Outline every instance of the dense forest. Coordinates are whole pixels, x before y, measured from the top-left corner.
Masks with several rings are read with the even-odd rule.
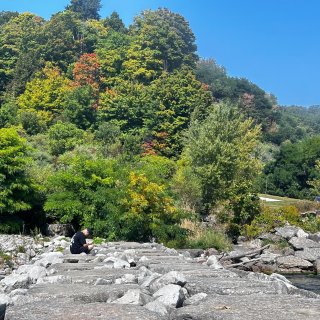
[[[187,221],[199,221],[214,213],[218,214],[227,232],[239,234],[261,211],[257,193],[262,192],[299,198],[312,199],[318,192],[320,148],[320,107],[279,107],[276,98],[246,79],[230,77],[224,67],[218,65],[214,59],[203,59],[197,55],[196,39],[185,18],[164,8],[142,11],[127,28],[116,12],[105,18],[99,16],[100,0],[72,0],[65,10],[54,14],[48,21],[31,13],[0,12],[0,232],[21,232],[23,225],[30,230],[55,222],[72,223],[75,227],[92,226],[94,234],[111,240],[120,239],[142,241],[153,239],[173,245],[183,245],[191,231],[184,227]]]

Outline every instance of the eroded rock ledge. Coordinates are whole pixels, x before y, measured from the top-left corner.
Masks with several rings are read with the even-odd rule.
[[[152,243],[107,243],[97,246],[95,255],[71,255],[68,251],[68,241],[61,237],[54,239],[35,255],[28,264],[19,267],[1,280],[0,309],[6,320],[32,320],[111,319],[116,320],[149,319],[183,320],[230,319],[312,319],[320,319],[320,296],[296,288],[285,278],[277,274],[267,275],[225,268],[218,263],[216,255],[210,255],[204,262],[203,257],[193,259],[187,251],[179,254],[176,250]],[[62,252],[53,252],[58,248],[67,248]]]

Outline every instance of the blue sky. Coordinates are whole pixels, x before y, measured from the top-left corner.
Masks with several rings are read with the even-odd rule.
[[[275,94],[280,105],[298,105],[307,106],[320,104],[320,0],[102,0],[102,9],[100,13],[103,18],[116,10],[127,25],[132,22],[133,17],[145,9],[156,9],[160,7],[166,7],[175,12],[182,14],[188,21],[197,38],[198,52],[201,57],[214,58],[218,63],[226,68],[229,75],[239,77],[244,77],[257,84],[266,91]],[[47,19],[55,12],[63,10],[70,0],[0,0],[0,10],[7,10],[23,12],[27,11],[35,13]]]

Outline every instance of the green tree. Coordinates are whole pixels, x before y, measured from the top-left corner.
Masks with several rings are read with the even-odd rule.
[[[112,29],[113,30],[120,33],[126,33],[127,31],[127,30],[122,20],[117,12],[112,12],[112,14],[108,17],[104,19],[104,26],[105,26]]]
[[[63,111],[62,115],[70,122],[74,124],[79,128],[85,130],[94,127],[96,123],[97,111],[97,99],[96,94],[91,86],[83,86],[75,88],[69,93],[63,105]]]
[[[27,173],[27,169],[32,160],[28,155],[28,149],[26,139],[22,138],[14,128],[2,128],[0,131],[0,214],[11,214],[30,209],[32,196],[34,190],[34,186]]]
[[[136,17],[133,24],[130,28],[130,32],[132,35],[137,37],[136,44],[143,48],[151,50],[157,54],[156,58],[161,61],[162,69],[169,72],[181,67],[183,65],[194,67],[197,60],[195,40],[195,36],[189,26],[189,23],[180,15],[172,12],[167,9],[159,9],[155,11],[147,10],[140,15]]]
[[[44,20],[37,16],[30,13],[24,13],[10,19],[7,23],[2,26],[0,32],[0,92],[5,90],[10,85],[11,90],[15,95],[23,91],[26,82],[42,65],[43,61],[40,57],[42,37],[41,37]]]
[[[182,139],[183,131],[187,129],[192,117],[202,117],[206,115],[211,104],[212,100],[210,92],[205,89],[200,82],[196,80],[192,72],[185,70],[177,71],[170,74],[166,73],[162,74],[160,78],[152,82],[148,89],[150,100],[153,104],[152,112],[146,121],[147,126],[152,133],[154,138],[151,142],[156,152],[166,156],[177,156],[181,153],[182,147]]]
[[[100,16],[99,11],[101,7],[101,0],[71,0],[70,6],[69,4],[66,8],[66,9],[74,12],[78,14],[81,19],[84,20],[94,19],[99,20]]]
[[[32,121],[40,128],[44,128],[52,123],[55,118],[62,113],[64,103],[68,93],[71,89],[69,80],[63,75],[59,69],[48,63],[42,71],[38,73],[36,77],[27,84],[25,92],[19,96],[18,100],[19,112],[23,120],[26,116],[29,121],[25,122],[22,122],[25,129],[30,131],[29,129],[30,121],[30,114],[33,120]],[[39,132],[28,132],[34,134]]]
[[[308,182],[318,178],[318,173],[315,166],[317,161],[320,157],[320,136],[314,136],[295,143],[286,142],[281,145],[279,152],[276,156],[275,160],[271,162],[266,166],[264,171],[266,175],[265,178],[267,181],[267,191],[273,194],[297,198],[312,198],[312,191]]]
[[[45,60],[56,63],[63,71],[66,71],[69,65],[77,60],[85,51],[85,42],[82,30],[82,23],[78,18],[76,14],[70,11],[64,11],[53,15],[49,21],[44,25],[43,34],[45,39],[45,43],[43,48]]]
[[[204,213],[208,213],[208,210],[223,200],[232,203],[234,198],[242,196],[241,198],[251,193],[254,180],[261,169],[259,160],[255,156],[254,152],[258,142],[260,133],[260,128],[253,125],[253,121],[250,119],[245,120],[241,114],[231,105],[224,104],[220,104],[215,106],[211,113],[203,122],[195,121],[192,124],[187,135],[186,146],[186,155],[195,176],[199,179],[201,187],[201,196]]]
[[[0,14],[0,26],[2,26],[9,22],[10,20],[11,19],[18,16],[19,14],[18,12],[8,11],[1,11]]]
[[[49,143],[50,150],[53,155],[59,155],[69,150],[71,150],[77,145],[81,144],[82,142],[84,132],[80,129],[77,128],[75,124],[58,122],[52,126],[48,131]]]

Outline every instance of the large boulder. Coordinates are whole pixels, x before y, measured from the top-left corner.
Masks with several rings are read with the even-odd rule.
[[[138,305],[142,306],[147,304],[152,301],[153,301],[153,298],[152,297],[141,290],[139,289],[129,289],[125,294],[125,295],[118,299],[113,302],[113,303],[122,304],[129,304]]]
[[[280,272],[281,271],[290,271],[296,269],[306,270],[310,270],[313,268],[313,264],[310,262],[306,260],[302,259],[298,257],[292,256],[284,256],[282,257],[278,257],[277,260],[277,266]]]
[[[158,301],[169,307],[174,307],[178,308],[182,306],[185,299],[185,293],[183,289],[178,285],[173,284],[169,284],[161,288],[153,294],[153,297]]]
[[[308,261],[313,262],[320,258],[320,248],[309,248],[307,247],[302,250],[297,251],[295,252],[295,256]]]
[[[52,265],[56,264],[63,263],[63,253],[59,252],[49,252],[41,255],[39,260],[38,260],[33,264],[37,265],[42,266],[46,268]]]
[[[302,238],[294,237],[290,239],[289,243],[293,246],[295,250],[298,250],[308,248],[320,248],[320,243],[314,241],[306,238]]]
[[[5,292],[9,292],[15,289],[22,288],[27,288],[30,282],[30,279],[28,275],[24,274],[18,275],[20,274],[11,274],[0,281],[0,282],[3,287]]]
[[[32,283],[36,283],[39,278],[46,277],[47,275],[47,270],[45,267],[38,265],[22,265],[16,270],[16,274],[24,274],[29,276],[30,280]]]
[[[276,232],[275,234],[284,238],[288,240],[289,240],[293,237],[297,235],[297,233],[300,229],[300,228],[292,226],[283,226],[285,227],[281,227],[275,228]]]
[[[223,267],[218,260],[216,256],[212,255],[211,255],[206,262],[207,265],[214,269],[223,269]]]
[[[184,286],[186,283],[187,282],[185,276],[182,274],[176,271],[170,271],[154,281],[154,282],[150,284],[150,290],[151,292],[155,292],[166,285],[171,284],[175,284],[180,286]]]
[[[153,312],[155,312],[163,316],[167,316],[168,314],[168,307],[161,302],[157,300],[150,302],[144,306],[145,308]]]

